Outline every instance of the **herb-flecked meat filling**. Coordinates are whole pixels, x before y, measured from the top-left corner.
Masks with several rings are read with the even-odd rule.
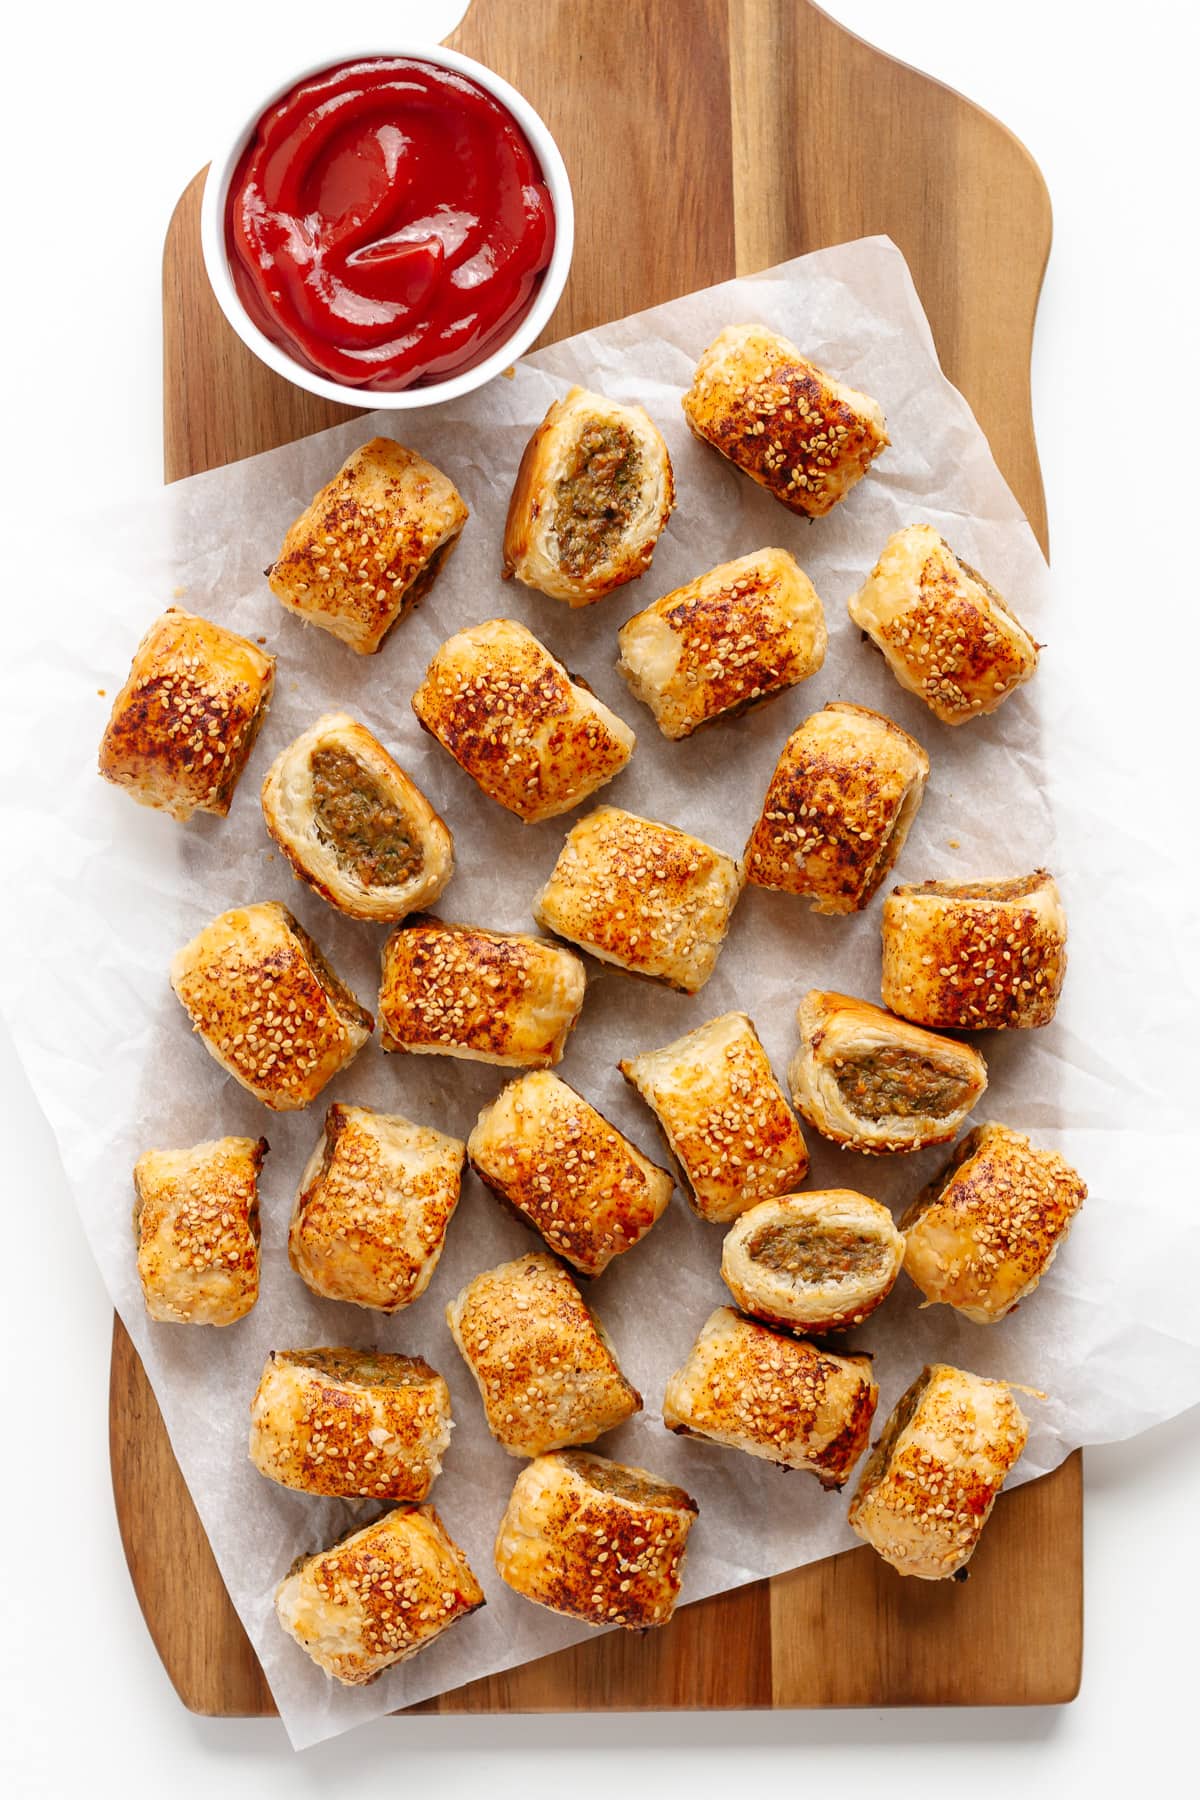
[[[817,1284],[851,1277],[859,1278],[878,1268],[885,1253],[877,1240],[849,1228],[821,1227],[798,1222],[766,1226],[747,1246],[750,1257],[766,1269],[797,1278],[800,1282]]]
[[[590,425],[579,437],[570,466],[558,483],[554,524],[562,566],[571,576],[582,578],[606,557],[626,530],[637,509],[641,460],[638,444],[623,425],[608,423]]]
[[[971,1087],[958,1073],[950,1071],[935,1060],[906,1049],[876,1049],[846,1060],[837,1072],[837,1083],[846,1101],[858,1116],[875,1121],[888,1117],[911,1117],[919,1114],[943,1118],[969,1102]]]
[[[410,837],[400,813],[353,755],[337,747],[319,748],[311,758],[312,794],[317,831],[334,853],[341,869],[369,887],[391,887],[405,884],[419,872],[422,858]]]

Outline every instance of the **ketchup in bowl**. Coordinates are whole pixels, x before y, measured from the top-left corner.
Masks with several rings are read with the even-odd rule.
[[[413,58],[374,58],[345,63],[302,81],[271,107],[256,124],[229,187],[224,230],[232,278],[245,309],[264,334],[313,371],[344,385],[393,390],[458,374],[479,362],[502,343],[530,308],[553,251],[555,227],[551,198],[537,159],[521,127],[499,101],[466,76]]]

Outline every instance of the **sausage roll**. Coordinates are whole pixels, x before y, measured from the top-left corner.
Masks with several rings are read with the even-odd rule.
[[[250,1311],[258,1299],[260,1274],[259,1174],[269,1146],[264,1138],[225,1137],[182,1150],[145,1152],[134,1167],[135,1207],[133,1217],[138,1272],[148,1315],[156,1321],[221,1326],[235,1323]]]
[[[630,1249],[648,1232],[665,1210],[673,1190],[672,1176],[654,1164],[573,1089],[550,1072],[537,1071],[509,1083],[480,1115],[467,1141],[467,1155],[478,1176],[528,1224],[542,1235],[549,1247],[587,1277],[599,1275],[613,1258]]]
[[[701,1437],[780,1465],[813,1473],[825,1488],[841,1488],[866,1445],[878,1397],[869,1355],[839,1356],[722,1307],[711,1313],[684,1364],[669,1380],[663,1400],[663,1423],[673,1432]]]
[[[622,1374],[610,1341],[565,1268],[547,1253],[532,1253],[476,1276],[445,1309],[451,1333],[479,1388],[490,1432],[511,1456],[533,1457],[568,1446],[584,1444],[615,1428],[641,1409],[641,1397]]]
[[[367,1108],[333,1104],[327,1111],[323,1133],[302,1174],[289,1228],[288,1251],[292,1265],[314,1294],[389,1313],[411,1304],[426,1290],[441,1255],[448,1225],[458,1202],[466,1146],[459,1140],[395,1115],[384,1115]]]
[[[575,1450],[537,1457],[518,1476],[500,1526],[495,1547],[496,1568],[508,1586],[536,1603],[592,1625],[642,1629],[668,1623],[678,1598],[688,1535],[698,1513],[697,1503],[683,1490],[639,1468],[622,1465],[589,1452]]]
[[[421,1358],[338,1347],[270,1353],[251,1406],[250,1459],[264,1476],[286,1487],[318,1495],[423,1501],[439,1473],[452,1428],[449,1391],[443,1379]]]
[[[788,1078],[794,1103],[807,1121],[838,1145],[867,1154],[905,1152],[950,1141],[987,1086],[987,1066],[978,1051],[905,1022],[874,1005],[839,993],[811,990],[802,998],[798,1011],[801,1044],[789,1067]]]
[[[924,701],[942,722],[952,726],[993,710],[1016,688],[1035,674],[1039,647],[984,576],[960,559],[931,526],[916,524],[892,535],[868,580],[848,602],[849,616],[879,648],[900,685]]]
[[[604,805],[577,823],[569,832],[550,877],[534,901],[533,911],[538,923],[604,961],[632,973],[652,977],[688,994],[699,991],[713,971],[743,882],[739,863],[681,830]]]
[[[326,1674],[348,1686],[366,1685],[389,1667],[415,1656],[454,1622],[485,1605],[484,1594],[461,1549],[450,1536],[433,1506],[399,1506],[325,1550],[299,1559],[275,1592],[275,1609],[281,1626]]]
[[[889,1295],[902,1265],[905,1242],[886,1207],[852,1190],[835,1189],[779,1197],[761,1202],[739,1217],[725,1238],[721,1263],[722,1278],[742,1311],[794,1331],[818,1334],[858,1326]]]
[[[348,1064],[371,1035],[375,1022],[333,971],[311,938],[281,903],[267,902],[229,911],[217,917],[173,957],[170,982],[212,1058],[265,1105],[277,1112],[306,1107],[338,1071]]]
[[[835,701],[803,722],[786,741],[745,852],[746,879],[758,885],[808,898],[819,914],[845,914],[865,909],[896,860],[922,800],[930,760],[919,744],[888,718],[858,705]]]
[[[793,1190],[808,1172],[808,1155],[800,1128],[773,1074],[769,1060],[749,1016],[736,1012],[719,1016],[663,1048],[620,1061],[620,1070],[655,1113],[681,1174],[691,1205],[701,1218],[726,1223],[760,1200]]]
[[[583,1005],[586,977],[581,960],[561,946],[524,934],[498,932],[425,918],[396,930],[383,946],[380,1004],[383,1049],[420,1054],[439,1054],[504,1066],[543,1067],[558,1063]]]
[[[1029,1428],[1006,1383],[982,1378],[942,1363],[928,1366],[897,1403],[862,1472],[847,1518],[853,1530],[901,1575],[934,1581],[952,1576],[970,1560],[1005,1478],[1024,1450]]]
[[[135,801],[186,822],[197,809],[225,817],[269,706],[274,684],[275,659],[248,640],[174,606],[153,623],[137,647],[128,678],[115,698],[99,752],[99,772],[104,779],[126,790]]]
[[[814,518],[824,515],[847,494],[889,442],[883,413],[875,400],[837,380],[806,359],[791,341],[761,325],[745,324],[725,328],[702,355],[682,406],[690,428],[794,513]]]
[[[957,1147],[947,1167],[917,1196],[900,1222],[906,1234],[905,1270],[925,1296],[925,1304],[948,1304],[976,1323],[988,1324],[1007,1316],[1035,1287],[1050,1266],[1088,1192],[1079,1174],[1057,1153],[1035,1148],[1026,1136],[1001,1124],[989,1123],[975,1128]]]
[[[720,566],[662,598],[628,620],[619,632],[620,670],[635,696],[650,708],[664,736],[674,740],[685,738],[707,723],[735,715],[807,679],[821,667],[828,642],[823,607],[811,582],[785,550],[765,549]]]
[[[1055,881],[1045,869],[1024,877],[953,884],[929,881],[917,886],[897,886],[883,904],[882,998],[886,1007],[919,1025],[967,1030],[1041,1027],[1053,1018],[1066,973],[1066,918]]]
[[[343,712],[324,715],[280,754],[269,770],[262,788],[262,807],[268,831],[301,879],[336,909],[354,918],[394,922],[438,899],[453,873],[453,841],[450,831],[422,793],[367,728]]]
[[[576,607],[588,605],[645,572],[674,506],[674,479],[668,450],[659,432],[642,407],[622,405],[576,386],[551,407],[524,450],[509,507],[504,534],[502,574]]]
[[[631,756],[636,740],[630,728],[567,671],[523,624],[497,618],[453,635],[435,655],[411,701],[417,717],[483,791],[526,822],[535,822],[569,810],[620,772]]]

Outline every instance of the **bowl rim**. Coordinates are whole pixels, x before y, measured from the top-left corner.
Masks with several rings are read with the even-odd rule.
[[[221,312],[238,337],[265,366],[302,389],[359,411],[416,409],[454,400],[486,384],[512,365],[540,335],[558,305],[570,268],[574,242],[574,208],[569,176],[556,140],[532,105],[503,78],[479,62],[441,44],[406,42],[387,48],[351,49],[319,58],[281,80],[232,131],[225,132],[205,174],[200,225],[202,255],[208,279]],[[231,274],[225,242],[224,221],[229,184],[249,138],[264,113],[299,83],[342,64],[384,58],[409,58],[469,76],[507,108],[527,135],[546,180],[555,214],[555,245],[532,306],[506,339],[483,361],[448,379],[395,391],[343,385],[312,371],[263,333],[244,308]]]

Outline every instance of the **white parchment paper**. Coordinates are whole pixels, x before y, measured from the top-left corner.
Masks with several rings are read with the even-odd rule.
[[[1016,1481],[1053,1469],[1075,1445],[1128,1435],[1200,1398],[1200,1331],[1194,1309],[1162,1304],[1170,1273],[1200,1259],[1198,1214],[1173,1171],[1186,1120],[1154,1070],[1162,1060],[1163,1006],[1148,1020],[1143,999],[1155,866],[1120,805],[1121,758],[1088,705],[1086,644],[1064,641],[1036,544],[965,402],[943,377],[906,265],[890,241],[872,238],[705,291],[543,351],[482,392],[440,409],[366,419],[184,483],[63,535],[70,590],[48,596],[31,668],[9,689],[7,755],[37,747],[4,791],[5,841],[29,847],[10,894],[6,1011],[114,1301],[142,1356],[222,1572],[296,1747],[588,1635],[507,1591],[492,1567],[492,1537],[518,1466],[488,1437],[476,1391],[446,1332],[442,1307],[467,1277],[535,1243],[469,1175],[436,1278],[420,1302],[392,1319],[314,1298],[288,1267],[284,1239],[298,1175],[334,1098],[396,1111],[462,1136],[508,1074],[452,1060],[383,1056],[376,1038],[308,1113],[273,1117],[219,1071],[195,1037],[166,980],[170,955],[219,910],[276,897],[289,905],[372,1009],[383,930],[343,919],[292,879],[263,829],[257,789],[276,753],[327,708],[349,709],[393,750],[455,830],[458,869],[439,909],[447,918],[530,930],[530,899],[552,866],[569,819],[526,828],[487,799],[417,725],[408,702],[431,654],[451,631],[498,614],[522,619],[639,732],[632,765],[601,796],[740,853],[784,737],[805,715],[838,696],[887,711],[928,747],[933,775],[896,875],[907,880],[1013,875],[1046,863],[1059,873],[1073,935],[1065,999],[1051,1028],[981,1037],[991,1084],[976,1117],[1010,1122],[1073,1159],[1092,1195],[1039,1293],[999,1327],[976,1328],[942,1307],[921,1312],[907,1278],[856,1340],[876,1355],[881,1418],[930,1357],[1046,1390]],[[486,1588],[488,1604],[415,1660],[358,1692],[330,1684],[274,1622],[272,1590],[298,1552],[324,1545],[373,1509],[292,1494],[263,1480],[246,1459],[247,1408],[268,1350],[323,1342],[424,1353],[451,1383],[457,1429],[433,1498]],[[696,1221],[678,1194],[658,1227],[589,1290],[647,1406],[600,1447],[683,1483],[701,1502],[684,1583],[688,1601],[847,1547],[846,1498],[742,1456],[669,1436],[658,1418],[663,1386],[724,1290],[717,1274],[722,1231]],[[644,579],[579,613],[498,577],[503,516],[522,446],[548,406],[573,380],[646,407],[668,437],[680,503]],[[449,472],[473,511],[459,548],[427,602],[369,659],[284,614],[261,577],[289,523],[353,448],[377,432],[399,436]],[[615,674],[616,629],[635,609],[716,563],[771,543],[788,547],[815,581],[831,628],[825,667],[798,690],[681,745],[667,743]],[[879,902],[854,919],[819,919],[791,897],[746,890],[714,977],[691,999],[592,966],[586,1006],[560,1072],[659,1161],[657,1130],[614,1066],[734,1006],[750,1011],[780,1074],[795,1044],[794,1004],[811,984],[879,998]],[[265,643],[278,657],[276,700],[227,821],[199,817],[185,827],[137,807],[95,776],[95,746],[141,631],[172,600]],[[845,503],[815,525],[793,517],[686,432],[679,404],[698,354],[723,325],[763,319],[885,407],[893,445]],[[951,732],[900,689],[846,617],[845,604],[893,530],[927,520],[996,584],[1047,648],[1038,677],[991,718]],[[260,1131],[271,1141],[262,1183],[263,1295],[251,1316],[227,1331],[148,1324],[134,1273],[130,1170],[142,1150]],[[901,1208],[947,1153],[872,1160],[833,1150],[809,1131],[813,1186],[851,1185]],[[1182,965],[1165,1025],[1182,1043],[1191,977]]]

